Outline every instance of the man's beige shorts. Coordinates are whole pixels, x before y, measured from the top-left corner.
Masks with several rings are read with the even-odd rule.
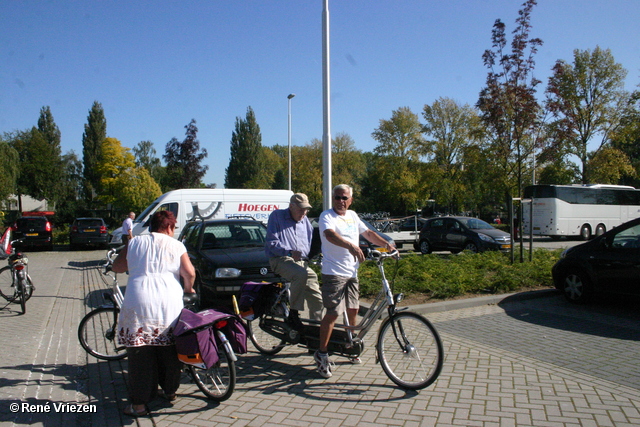
[[[359,284],[357,276],[352,278],[347,277],[323,274],[322,278],[321,293],[322,291],[323,304],[327,311],[326,314],[339,316],[343,313],[345,305],[342,301],[346,302],[347,309],[359,309]]]

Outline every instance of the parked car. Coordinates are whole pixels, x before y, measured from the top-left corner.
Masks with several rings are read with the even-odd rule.
[[[479,252],[490,250],[508,251],[511,247],[512,241],[510,234],[495,228],[486,222],[477,218],[454,216],[429,218],[421,229],[418,241],[415,245],[415,250],[427,255],[433,251],[450,251],[455,254],[465,250],[472,252]]]
[[[109,242],[109,235],[105,221],[101,218],[76,218],[70,228],[69,234],[70,246],[72,250],[79,248],[81,246],[90,246],[107,247]]]
[[[397,231],[420,231],[426,222],[427,220],[424,218],[417,218],[417,224],[416,223],[416,217],[409,217],[399,222],[398,226],[399,230]],[[417,229],[416,226],[417,225]]]
[[[555,287],[562,292],[567,300],[578,303],[585,302],[598,293],[607,293],[627,295],[640,295],[640,217],[612,229],[600,236],[588,242],[566,249],[553,267],[552,272]]]
[[[21,243],[16,243],[16,246],[21,249],[28,248],[43,248],[49,250],[53,250],[53,235],[52,233],[53,227],[50,221],[44,216],[24,216],[16,220],[12,227],[13,231],[13,239],[21,239]]]
[[[217,220],[194,221],[187,223],[178,238],[185,244],[190,258],[196,270],[196,281],[195,286],[196,292],[200,294],[202,308],[218,304],[221,297],[228,297],[232,295],[239,295],[241,284],[250,281],[276,281],[277,277],[270,267],[264,248],[266,237],[266,227],[262,222],[251,219],[215,219]]]

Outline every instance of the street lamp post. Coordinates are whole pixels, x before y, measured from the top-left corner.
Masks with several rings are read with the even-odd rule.
[[[288,95],[288,153],[288,188],[290,192],[292,188],[292,173],[291,142],[291,99],[295,97],[294,93]]]

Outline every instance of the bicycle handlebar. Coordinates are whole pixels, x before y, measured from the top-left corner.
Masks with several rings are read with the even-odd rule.
[[[394,251],[390,252],[383,252],[375,250],[370,250],[368,259],[378,259],[382,260],[388,258],[400,259],[400,253],[396,248]]]

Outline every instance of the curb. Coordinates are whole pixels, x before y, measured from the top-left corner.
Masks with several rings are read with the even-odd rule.
[[[515,302],[558,295],[558,290],[551,288],[542,290],[519,292],[505,294],[474,297],[457,300],[445,301],[408,306],[408,310],[416,313],[423,314],[443,312],[486,305],[498,304]],[[369,304],[361,303],[359,314],[361,315],[369,308]],[[386,318],[386,311],[382,316]]]

